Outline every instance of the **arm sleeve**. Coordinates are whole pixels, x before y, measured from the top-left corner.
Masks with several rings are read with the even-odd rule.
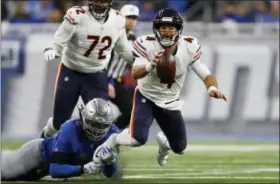
[[[70,23],[68,19],[65,18],[64,20],[59,27],[54,35],[53,40],[47,46],[46,50],[50,48],[56,51],[56,53],[60,56],[61,56],[63,49],[67,44],[67,42],[71,39],[74,34],[75,30],[75,25]]]
[[[75,166],[64,164],[51,163],[50,166],[50,174],[52,178],[66,178],[80,176],[83,172],[82,166]]]
[[[83,172],[82,166],[73,165],[70,163],[73,163],[73,158],[75,155],[72,150],[71,148],[71,144],[69,135],[71,135],[71,132],[64,131],[63,128],[62,129],[58,134],[55,140],[52,151],[50,167],[49,172],[52,178],[65,178],[77,176],[80,176]]]
[[[211,73],[205,64],[203,64],[200,60],[199,58],[198,60],[197,60],[190,66],[193,70],[200,78],[200,79],[204,80],[208,75],[211,75]]]
[[[122,31],[121,35],[117,41],[115,47],[116,52],[126,61],[131,64],[134,62],[134,58],[133,57],[131,44],[129,42],[126,35],[125,28],[122,28]]]
[[[110,165],[105,165],[102,172],[105,177],[109,178],[111,177],[117,172],[118,168],[117,161],[112,164]]]
[[[190,56],[190,61],[191,61],[189,65],[193,70],[200,78],[200,79],[204,80],[207,76],[211,74],[211,73],[207,67],[206,65],[201,62],[201,57],[202,53],[201,50],[201,46],[197,39],[198,38],[192,37],[188,37],[184,39],[187,43],[187,46],[189,50]]]

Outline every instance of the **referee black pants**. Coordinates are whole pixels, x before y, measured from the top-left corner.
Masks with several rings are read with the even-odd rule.
[[[133,93],[121,83],[116,82],[115,87],[116,96],[115,99],[109,99],[118,107],[122,114],[121,115],[116,121],[116,123],[115,123],[118,128],[122,130],[123,129],[129,126],[131,113],[132,109],[133,99]]]

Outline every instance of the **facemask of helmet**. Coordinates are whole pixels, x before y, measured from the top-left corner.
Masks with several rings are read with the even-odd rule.
[[[153,31],[159,43],[164,47],[170,47],[176,43],[179,39],[181,35],[183,27],[183,22],[179,14],[175,11],[171,9],[166,9],[159,11],[159,12],[156,16],[153,22]],[[174,26],[176,29],[177,30],[175,35],[171,38],[167,39],[162,37],[162,36],[159,31],[160,27],[162,26],[165,25]]]
[[[88,102],[88,103],[85,107],[85,108],[80,110],[80,119],[83,131],[88,139],[95,141],[99,141],[106,135],[112,124],[113,120],[112,110],[110,105],[105,100],[101,99],[93,99],[92,101]]]
[[[89,9],[92,14],[97,20],[101,20],[107,16],[109,12],[112,5],[112,0],[89,0],[88,4],[89,8]]]

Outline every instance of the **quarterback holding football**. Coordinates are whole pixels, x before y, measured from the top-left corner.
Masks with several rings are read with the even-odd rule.
[[[184,121],[181,112],[182,103],[178,98],[184,82],[188,67],[190,67],[204,82],[208,91],[208,96],[216,98],[226,100],[225,95],[218,89],[218,85],[215,77],[201,61],[201,46],[195,37],[185,36],[181,36],[183,28],[183,23],[182,19],[178,13],[171,9],[164,9],[158,12],[153,22],[153,29],[154,35],[141,36],[134,42],[133,49],[135,60],[132,71],[133,78],[138,79],[138,86],[135,91],[134,96],[133,109],[131,115],[130,127],[117,134],[113,134],[102,146],[115,147],[121,145],[125,145],[133,147],[144,145],[148,139],[149,129],[155,118],[162,131],[157,134],[157,141],[159,145],[159,149],[157,157],[158,163],[162,166],[166,165],[170,150],[177,154],[183,154],[187,146],[187,135]]]

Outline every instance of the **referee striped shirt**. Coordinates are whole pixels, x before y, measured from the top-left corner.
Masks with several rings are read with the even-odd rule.
[[[114,51],[116,50],[112,50],[111,57],[111,58],[108,65],[107,69],[108,73],[108,77],[111,79],[117,79],[123,76],[124,72],[128,69],[129,66],[127,62],[117,54],[118,53]],[[131,32],[129,33],[128,34],[128,39],[131,44],[132,45],[136,38],[134,34]]]

